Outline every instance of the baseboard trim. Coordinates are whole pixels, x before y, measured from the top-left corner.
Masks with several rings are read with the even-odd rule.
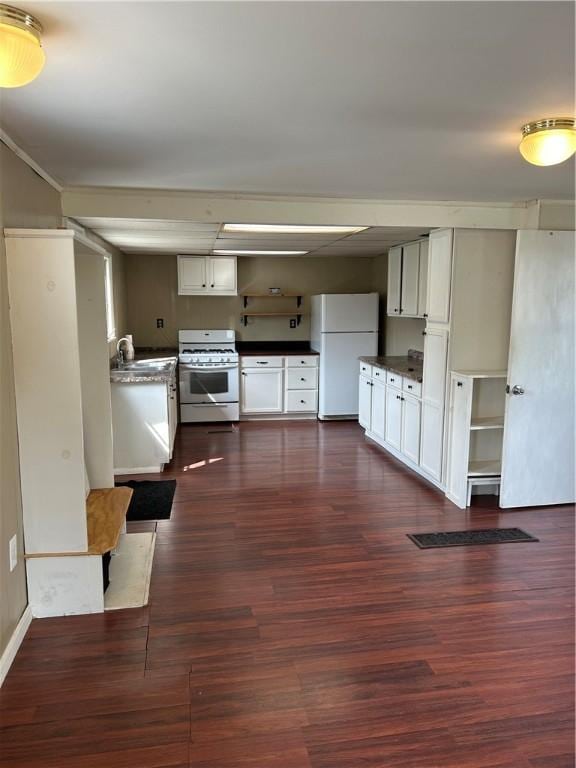
[[[417,465],[401,453],[391,446],[381,441],[379,437],[373,433],[365,429],[365,437],[373,442],[403,464],[409,469],[417,474],[429,483],[445,494],[446,489],[444,485],[430,476]]]
[[[24,611],[0,659],[0,687],[2,686],[24,638],[33,618],[29,604]]]

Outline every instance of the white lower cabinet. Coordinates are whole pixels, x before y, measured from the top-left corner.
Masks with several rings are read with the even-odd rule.
[[[178,419],[175,378],[165,383],[144,381],[133,383],[112,382],[111,389],[114,474],[135,474],[161,471],[163,466],[171,460]]]
[[[444,408],[423,400],[422,407],[421,441],[420,460],[420,467],[431,477],[440,482],[442,477],[443,438],[444,432]]]
[[[359,415],[358,419],[361,426],[370,431],[371,425],[372,392],[373,384],[370,378],[364,376],[360,376],[359,385]]]
[[[402,404],[401,395],[395,388],[388,386],[386,389],[386,412],[385,439],[387,443],[400,452],[401,447],[402,425]]]
[[[306,412],[317,411],[317,391],[308,389],[306,390],[287,390],[286,394],[285,411],[289,413]]]
[[[421,402],[415,398],[403,396],[402,405],[402,431],[401,450],[404,455],[416,464],[418,464],[420,459],[420,439],[421,417]]]
[[[386,397],[386,387],[382,381],[372,381],[371,411],[370,420],[371,431],[380,438],[384,439],[385,435]]]
[[[241,358],[240,395],[240,409],[241,417],[271,417],[285,415],[302,418],[311,418],[318,412],[318,357],[310,355],[300,356],[265,356],[259,357],[247,355]]]
[[[397,458],[406,462],[410,467],[438,483],[441,481],[442,463],[443,408],[424,403],[420,397],[422,386],[421,382],[375,366],[367,370],[365,364],[361,362],[359,384],[359,423],[373,439]],[[380,376],[375,377],[376,370]]]
[[[284,372],[282,368],[256,369],[246,368],[241,371],[241,401],[240,405],[242,414],[262,414],[267,413],[278,414],[283,412],[283,394],[284,390],[283,383]]]

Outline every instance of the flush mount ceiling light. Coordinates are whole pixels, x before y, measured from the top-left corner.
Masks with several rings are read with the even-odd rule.
[[[291,250],[221,250],[217,249],[212,252],[216,255],[241,256],[245,255],[258,256],[294,256],[305,255],[309,251]]]
[[[222,232],[246,232],[251,233],[288,234],[352,234],[366,230],[369,227],[360,227],[321,225],[287,225],[265,224],[231,224],[224,224],[222,228]]]
[[[519,150],[525,160],[535,165],[542,166],[548,166],[561,163],[568,159],[576,150],[576,120],[572,118],[546,118],[524,125],[522,129],[522,139],[519,146]]]
[[[0,87],[7,88],[13,88],[23,86],[31,82],[40,74],[45,62],[45,57],[41,44],[42,26],[36,18],[26,12],[8,5],[0,4]]]

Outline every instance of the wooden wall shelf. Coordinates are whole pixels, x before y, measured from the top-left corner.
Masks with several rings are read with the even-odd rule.
[[[303,313],[295,312],[250,312],[246,313],[242,313],[241,318],[243,325],[246,326],[247,324],[247,319],[250,317],[286,317],[295,318],[297,325],[300,325],[302,316],[303,318]]]
[[[302,294],[288,293],[275,294],[265,293],[245,293],[241,294],[243,301],[243,305],[245,309],[248,305],[248,298],[296,298],[297,302],[298,309],[302,303]]]

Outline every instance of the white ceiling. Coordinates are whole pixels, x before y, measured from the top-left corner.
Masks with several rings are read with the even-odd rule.
[[[346,236],[330,234],[257,234],[221,232],[221,224],[208,224],[185,221],[90,218],[82,217],[77,222],[90,229],[125,253],[152,254],[211,254],[214,249],[263,250],[297,250],[308,251],[307,256],[375,256],[387,252],[392,245],[416,239],[429,231],[427,227],[417,229],[404,227],[374,227]]]
[[[516,149],[521,124],[539,117],[574,114],[574,3],[563,2],[27,2],[21,4],[40,17],[45,27],[46,68],[38,80],[25,88],[2,91],[2,127],[50,174],[67,185],[92,185],[393,199],[514,201],[536,198],[567,198],[573,195],[574,160],[554,168],[536,168],[523,161]]]

